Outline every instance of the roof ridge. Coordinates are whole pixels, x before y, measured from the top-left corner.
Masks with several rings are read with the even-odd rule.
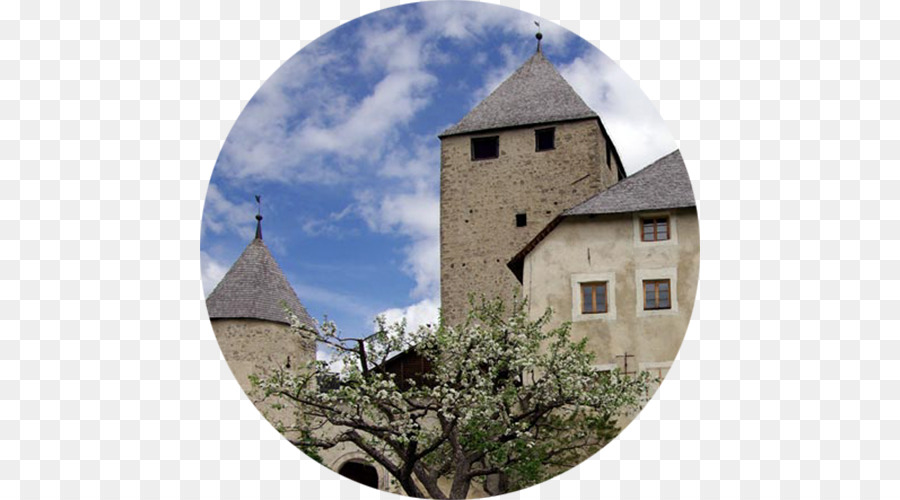
[[[636,173],[566,210],[562,212],[563,216],[574,215],[627,212],[692,206],[696,206],[691,183],[680,150],[676,149],[651,163]],[[617,199],[621,192],[627,192],[627,199]]]
[[[605,190],[597,193],[590,198],[592,198],[611,191],[625,189],[634,183],[639,182],[642,178],[647,176],[647,172],[652,173],[652,169],[660,164],[668,158],[678,153],[680,159],[680,151],[677,149],[658,158],[635,173],[614,184]],[[585,200],[585,201],[570,208],[574,208],[589,200]]]

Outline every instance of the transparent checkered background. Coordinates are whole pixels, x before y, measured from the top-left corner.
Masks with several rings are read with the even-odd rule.
[[[0,498],[388,498],[393,496],[338,479],[283,441],[245,398],[223,360],[206,317],[199,265],[200,216],[214,159],[235,118],[262,82],[300,47],[347,20],[394,3],[371,0],[251,2],[154,2],[9,0],[0,4]],[[693,178],[701,217],[702,259],[698,303],[678,361],[657,396],[619,439],[581,467],[542,485],[507,497],[520,499],[623,498],[900,498],[900,260],[900,13],[895,2],[742,2],[539,1],[502,2],[557,21],[592,41],[620,64],[655,102],[677,138]]]

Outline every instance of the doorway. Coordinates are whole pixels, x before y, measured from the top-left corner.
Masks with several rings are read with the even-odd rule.
[[[369,487],[378,489],[378,474],[376,468],[370,465],[353,461],[348,461],[341,466],[337,472],[341,475]]]

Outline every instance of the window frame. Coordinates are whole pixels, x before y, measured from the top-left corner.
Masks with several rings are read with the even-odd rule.
[[[617,317],[617,279],[622,279],[612,270],[606,270],[587,273],[574,273],[569,275],[570,283],[570,292],[571,302],[567,303],[570,308],[573,323],[582,322],[602,322],[615,321]],[[583,313],[583,298],[582,283],[599,283],[606,282],[606,293],[607,307],[605,313]]]
[[[642,242],[649,243],[668,241],[672,238],[672,233],[670,220],[670,216],[666,215],[655,216],[641,217],[639,226],[640,230],[640,238]],[[649,221],[653,221],[653,239],[645,239],[646,232],[644,230],[645,224]],[[659,232],[658,230],[660,221],[665,221],[666,237],[663,239],[659,237]]]
[[[591,281],[589,282],[583,282],[579,283],[581,292],[580,294],[581,304],[581,314],[585,315],[606,314],[609,312],[609,302],[608,281]],[[585,288],[591,288],[591,302],[592,310],[585,310]],[[603,289],[603,309],[599,311],[598,307],[597,290],[602,287]]]
[[[535,152],[542,152],[551,151],[556,149],[555,132],[555,127],[542,127],[544,128],[535,129]],[[548,148],[540,148],[539,134],[549,132],[551,136],[552,146]]]
[[[672,302],[673,304],[671,279],[667,278],[662,279],[648,279],[642,280],[641,292],[643,297],[643,311],[653,311],[668,310],[672,309]],[[660,285],[666,284],[668,295],[668,299],[667,306],[663,307],[659,306]],[[654,285],[654,307],[648,307],[647,300],[647,285]]]
[[[470,149],[471,161],[480,161],[496,159],[500,157],[499,135],[494,135],[492,136],[474,137],[470,138]],[[475,145],[477,141],[485,141],[488,140],[495,140],[495,151],[494,156],[476,157],[476,149]]]

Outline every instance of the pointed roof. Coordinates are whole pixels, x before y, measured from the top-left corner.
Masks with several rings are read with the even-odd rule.
[[[523,276],[523,267],[526,256],[568,216],[612,214],[694,207],[696,203],[693,193],[691,182],[680,151],[677,150],[662,157],[630,177],[624,179],[576,206],[564,211],[540,231],[507,265],[521,283]]]
[[[261,237],[261,226],[258,221],[256,236],[226,274],[206,300],[210,319],[256,319],[288,324],[284,308],[285,303],[306,325],[314,327],[314,323],[289,283]]]
[[[599,118],[587,105],[544,55],[542,51],[539,50],[455,125],[445,130],[439,137],[449,136],[485,130],[580,119]]]

